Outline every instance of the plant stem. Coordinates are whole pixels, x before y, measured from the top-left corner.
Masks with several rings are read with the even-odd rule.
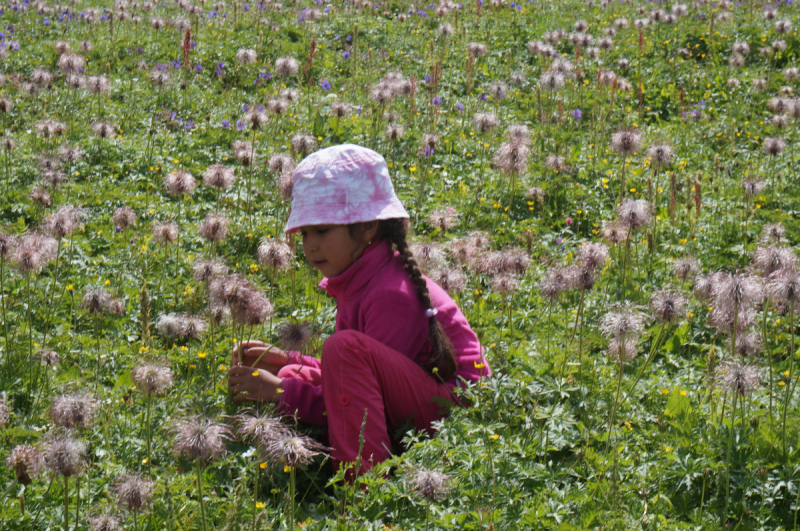
[[[789,402],[791,398],[791,393],[793,378],[795,351],[795,330],[794,323],[795,301],[792,299],[790,303],[790,310],[789,314],[790,320],[791,345],[790,350],[790,360],[789,379],[786,385],[786,389],[782,417],[782,443],[783,453],[786,458],[787,453],[786,442],[786,419]]]
[[[207,531],[206,517],[205,512],[204,500],[203,496],[202,485],[201,466],[199,462],[195,465],[197,481],[201,513],[203,527],[203,531]]]

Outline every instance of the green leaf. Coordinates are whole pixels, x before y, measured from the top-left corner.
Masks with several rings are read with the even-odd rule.
[[[685,389],[679,388],[675,388],[670,395],[665,410],[664,415],[672,418],[688,413],[692,410],[689,396]]]

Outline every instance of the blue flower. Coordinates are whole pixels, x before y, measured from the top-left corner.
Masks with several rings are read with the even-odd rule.
[[[463,106],[460,102],[456,104],[458,111],[463,111]]]
[[[427,84],[429,84],[431,77],[432,76],[428,75],[424,78],[424,83]]]
[[[195,67],[198,72],[202,72],[202,66],[198,64],[198,65],[195,66]]]
[[[50,24],[50,20],[48,19],[44,19],[43,24],[45,26],[49,26]]]
[[[320,83],[320,87],[325,91],[327,91],[331,89],[331,85],[329,81],[325,80],[322,80]]]
[[[240,130],[244,130],[245,128],[245,122],[242,120],[238,120],[236,124],[237,129]]]
[[[176,69],[181,67],[181,63],[180,59],[176,59],[172,61],[172,67]]]
[[[348,51],[344,51],[346,52],[343,52],[342,56],[344,59],[348,59],[350,57],[350,53]]]
[[[563,242],[563,238],[562,237],[558,237],[556,240],[556,244],[557,246],[561,246]]]
[[[442,102],[441,98],[437,96],[433,98],[432,102],[434,106],[440,106]]]
[[[221,124],[223,128],[230,128],[231,124],[229,120],[222,120]]]
[[[576,120],[580,120],[582,116],[582,111],[579,109],[575,109],[575,110],[571,112],[571,116]]]
[[[357,115],[360,117],[362,109],[362,108],[360,105],[357,110]]]
[[[348,43],[351,42],[352,42],[352,35],[350,34],[348,34],[346,40]]]
[[[244,6],[244,10],[245,12],[249,12],[250,9],[249,5],[245,4]]]
[[[487,95],[486,93],[482,93],[479,98],[482,101],[487,101]]]

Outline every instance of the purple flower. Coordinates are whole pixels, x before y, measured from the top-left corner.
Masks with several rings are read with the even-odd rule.
[[[482,93],[479,98],[482,101],[487,101],[487,95],[486,93]]]
[[[563,242],[563,238],[562,237],[558,237],[555,242],[557,246],[561,246]]]
[[[245,12],[249,12],[250,9],[249,5],[245,4],[244,6],[244,10]]]
[[[344,51],[346,52],[343,52],[342,56],[344,59],[348,59],[350,57],[350,53],[348,51]]]
[[[172,61],[172,67],[176,69],[181,67],[181,63],[180,59],[176,59]]]
[[[218,15],[217,11],[215,10],[211,10],[208,14],[208,18],[216,18]]]
[[[457,103],[456,106],[458,110],[459,111],[463,111],[464,106],[460,103]]]
[[[196,70],[199,72],[203,71],[202,70],[202,66],[198,64],[198,65],[195,66]]]
[[[424,78],[424,82],[425,84],[429,84],[431,76],[429,75]]]
[[[48,19],[44,19],[43,24],[45,26],[49,26],[50,24],[50,20]]]
[[[357,110],[357,115],[360,117],[362,109],[362,108],[360,105]]]
[[[575,110],[571,112],[571,114],[572,118],[576,120],[580,120],[582,116],[582,111],[579,109],[575,109]]]
[[[352,35],[348,34],[346,40],[348,43],[351,42],[352,42]]]
[[[320,83],[320,87],[325,91],[327,91],[331,89],[331,85],[329,81],[325,80],[322,80]]]
[[[230,128],[231,123],[230,122],[229,120],[222,120],[221,124],[223,128]]]
[[[442,102],[441,98],[437,96],[433,98],[432,102],[434,106],[440,106]]]
[[[244,120],[238,120],[236,124],[237,129],[240,130],[244,130],[245,128],[245,124]]]
[[[143,47],[139,46],[137,49],[137,53],[141,54],[142,52],[143,54]]]

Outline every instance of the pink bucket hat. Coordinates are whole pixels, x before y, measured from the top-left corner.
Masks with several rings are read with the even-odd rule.
[[[326,148],[309,155],[294,169],[291,209],[285,232],[298,232],[299,227],[312,225],[333,224],[342,225],[377,220],[410,217],[395,193],[386,162],[381,155],[367,148],[350,143]]]

